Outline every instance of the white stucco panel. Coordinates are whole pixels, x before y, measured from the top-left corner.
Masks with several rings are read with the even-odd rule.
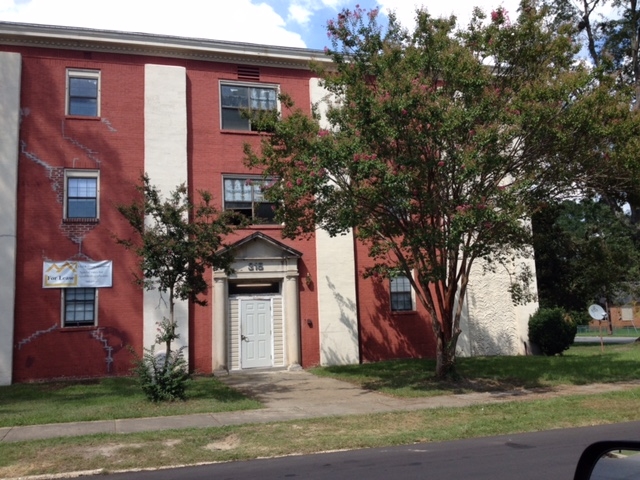
[[[186,98],[186,70],[182,67],[147,64],[145,68],[145,105],[144,109],[145,129],[145,140],[144,168],[153,183],[165,197],[179,185],[187,182],[187,121]],[[157,323],[169,315],[166,295],[154,290],[144,292],[144,324],[143,343],[147,348],[154,344],[157,331]],[[180,338],[175,344],[176,348],[187,345],[189,333],[188,326],[188,303],[178,301],[175,306],[174,316],[177,321]]]
[[[317,230],[316,235],[317,267],[317,285],[320,337],[320,360],[322,365],[354,364],[359,362],[359,346],[357,309],[356,300],[354,239],[352,233],[331,238],[324,230]]]
[[[17,196],[18,151],[19,141],[21,68],[22,64],[21,55],[16,53],[0,52],[0,215],[0,261],[3,266],[3,272],[0,279],[0,385],[8,385],[12,383],[14,322],[15,284],[16,274]]]
[[[468,290],[465,313],[461,322],[462,333],[458,342],[458,352],[462,356],[517,355],[526,354],[528,347],[528,323],[529,315],[537,309],[537,302],[533,302],[523,306],[513,304],[509,289],[511,282],[509,272],[503,267],[498,267],[495,272],[484,272],[482,262],[477,262],[472,270]],[[535,265],[533,259],[520,259],[514,262],[515,268],[523,263],[527,264],[531,271],[535,272]],[[531,288],[535,288],[535,281]]]

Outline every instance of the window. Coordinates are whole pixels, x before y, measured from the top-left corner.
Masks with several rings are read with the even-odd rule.
[[[99,171],[89,170],[65,170],[65,188],[64,219],[98,219],[99,215]]]
[[[89,326],[96,324],[97,289],[93,288],[67,288],[63,289],[64,317],[64,327]]]
[[[275,110],[278,108],[277,95],[277,87],[273,86],[232,84],[221,84],[221,121],[222,129],[229,130],[235,130],[252,131],[251,121],[247,118],[243,117],[242,112],[246,110],[251,111],[262,111]]]
[[[413,304],[411,286],[409,279],[405,276],[398,276],[391,279],[390,285],[391,297],[391,311],[410,311],[414,309]]]
[[[100,116],[100,71],[68,69],[67,72],[67,100],[66,111],[67,115],[72,115],[94,117]]]
[[[273,204],[265,201],[263,192],[265,184],[270,183],[259,177],[226,177],[224,180],[224,209],[234,211],[243,215],[250,219],[254,223],[274,223],[275,214]]]

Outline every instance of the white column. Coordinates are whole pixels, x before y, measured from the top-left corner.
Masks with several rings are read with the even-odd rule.
[[[213,360],[212,371],[229,370],[227,346],[227,311],[226,307],[227,303],[227,286],[228,282],[226,277],[214,278],[213,292],[214,296],[213,313],[212,344],[213,348],[212,357]]]
[[[322,365],[355,364],[359,362],[359,340],[356,295],[356,272],[353,235],[351,231],[344,235],[330,237],[324,230],[318,229],[316,233],[317,277],[315,282],[317,286],[320,342],[320,361]],[[332,101],[331,95],[319,85],[319,79],[310,79],[311,102],[317,104],[322,126],[328,128],[326,112]]]
[[[285,275],[284,284],[285,318],[286,324],[285,328],[286,344],[285,350],[286,356],[285,362],[289,367],[301,365],[301,356],[300,352],[301,346],[301,339],[299,315],[299,307],[298,274],[294,275],[290,274]]]
[[[186,69],[182,67],[147,64],[145,68],[144,141],[145,150],[144,163],[145,172],[149,175],[151,184],[156,186],[165,197],[179,185],[187,182],[187,117],[186,94]],[[167,298],[162,298],[159,291],[144,291],[144,325],[143,340],[145,348],[151,346],[155,341],[157,323],[169,315]],[[178,323],[178,331],[180,338],[175,344],[176,349],[187,345],[189,336],[188,323],[188,303],[178,301],[175,306],[175,318]]]
[[[16,285],[17,204],[17,183],[19,139],[21,69],[21,55],[16,53],[0,52],[0,121],[0,264],[4,267],[0,279],[0,385],[8,385],[12,384],[15,297]]]

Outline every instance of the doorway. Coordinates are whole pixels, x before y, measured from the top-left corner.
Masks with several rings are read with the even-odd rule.
[[[249,298],[245,299],[240,299],[240,344],[241,368],[261,368],[273,366],[273,358],[272,354],[273,346],[273,319],[271,301],[270,299]]]

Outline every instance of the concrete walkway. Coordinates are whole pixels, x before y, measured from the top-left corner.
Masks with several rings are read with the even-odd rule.
[[[277,371],[236,374],[219,378],[228,385],[262,402],[266,408],[246,411],[147,418],[53,424],[19,427],[0,428],[0,442],[10,442],[103,433],[130,433],[188,428],[202,428],[254,423],[265,423],[300,419],[426,409],[444,407],[461,407],[473,405],[538,399],[573,394],[593,394],[626,389],[640,386],[640,381],[614,384],[596,384],[544,390],[520,390],[508,392],[475,393],[414,399],[401,399],[362,389],[342,381],[316,376],[303,370],[293,371]]]

